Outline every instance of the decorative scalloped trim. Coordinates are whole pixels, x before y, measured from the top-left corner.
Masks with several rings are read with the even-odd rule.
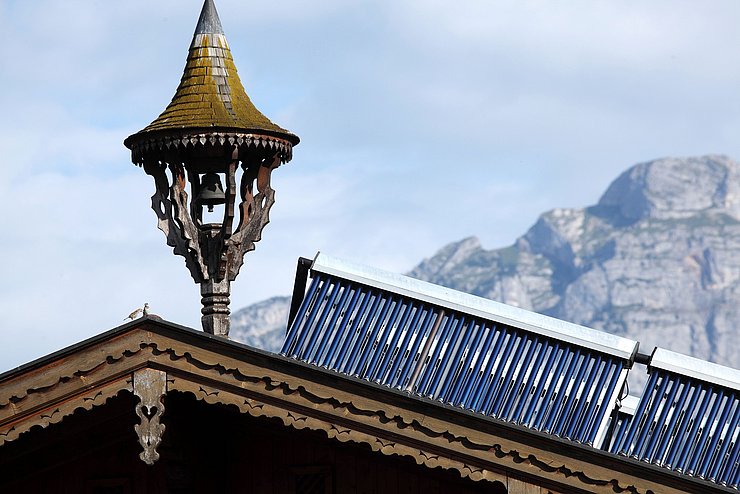
[[[434,468],[439,467],[456,470],[462,476],[477,481],[483,480],[503,482],[505,477],[486,469],[474,467],[460,461],[442,457],[427,451],[405,445],[319,419],[239,395],[175,378],[170,384],[170,389],[192,394],[197,399],[210,404],[234,405],[242,412],[257,417],[278,418],[284,425],[300,430],[305,429],[325,432],[328,438],[340,441],[368,445],[373,451],[388,455],[394,455],[410,457],[418,464]]]
[[[184,149],[208,145],[224,144],[235,145],[246,148],[274,150],[280,152],[281,163],[288,163],[292,158],[292,144],[287,140],[271,136],[251,133],[231,132],[210,132],[206,133],[184,133],[180,135],[155,137],[140,140],[131,144],[132,161],[136,164],[142,165],[146,154],[151,151],[162,151],[182,148]]]
[[[55,376],[51,373],[45,373],[43,377],[39,378],[40,383],[30,388],[23,388],[20,386],[10,384],[0,396],[0,411],[10,406],[12,408],[21,403],[31,395],[35,394],[48,392],[58,387],[76,379],[84,383],[85,379],[91,376],[104,366],[117,363],[122,361],[122,359],[134,356],[149,346],[147,343],[139,343],[138,348],[128,348],[107,356],[103,359],[90,364],[91,365],[62,375]]]
[[[0,429],[0,447],[6,442],[17,440],[19,436],[37,426],[46,429],[49,425],[61,422],[64,418],[73,414],[78,410],[90,410],[95,407],[100,406],[123,391],[132,392],[132,383],[130,377],[126,379],[120,379],[78,395],[74,400],[70,400],[47,409],[42,410],[30,416],[24,418],[23,422],[12,424],[8,427]]]

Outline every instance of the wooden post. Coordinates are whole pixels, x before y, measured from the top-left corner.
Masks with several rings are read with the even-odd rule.
[[[227,278],[219,282],[212,280],[207,280],[201,283],[202,318],[201,318],[203,330],[207,333],[227,338],[230,330],[230,282]]]

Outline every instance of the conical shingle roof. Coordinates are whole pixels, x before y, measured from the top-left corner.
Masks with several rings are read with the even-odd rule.
[[[255,133],[284,140],[293,145],[299,142],[299,137],[273,123],[255,107],[246,93],[239,77],[225,36],[213,0],[205,0],[189,51],[186,66],[179,86],[171,102],[160,116],[142,130],[126,139],[125,145],[133,150],[138,143],[164,135],[183,136],[195,133],[201,136],[210,131],[245,134]]]

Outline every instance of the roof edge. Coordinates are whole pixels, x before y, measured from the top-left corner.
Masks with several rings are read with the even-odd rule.
[[[151,331],[159,333],[177,333],[189,339],[195,339],[205,342],[208,347],[214,346],[235,348],[239,351],[246,351],[263,356],[274,356],[274,353],[247,345],[240,342],[209,334],[203,331],[165,320],[157,316],[144,316],[93,336],[48,354],[16,367],[0,373],[0,386],[3,382],[26,372],[43,366],[86,348],[129,332],[138,330]]]
[[[248,136],[263,137],[278,139],[285,141],[292,146],[297,146],[300,142],[300,138],[296,135],[289,131],[284,129],[280,131],[263,129],[258,127],[250,128],[230,127],[212,126],[210,127],[183,127],[176,129],[141,130],[132,134],[125,138],[123,142],[126,147],[130,149],[142,142],[149,141],[173,141],[185,139],[187,140],[213,137],[218,138],[222,137],[239,136],[244,137]]]

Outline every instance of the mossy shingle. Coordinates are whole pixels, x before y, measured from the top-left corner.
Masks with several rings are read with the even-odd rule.
[[[149,132],[180,129],[184,127],[212,127],[251,130],[264,130],[269,132],[286,133],[287,131],[273,123],[255,107],[246,93],[240,80],[224,34],[195,34],[190,50],[187,64],[179,86],[171,102],[162,114],[141,132]]]
[[[283,138],[295,144],[299,141],[297,137],[272,122],[254,106],[243,87],[237,72],[228,44],[212,2],[206,1],[190,47],[187,61],[180,84],[172,100],[160,116],[142,130],[127,140],[142,138],[151,133],[161,134],[170,131],[178,133],[192,129],[204,130],[209,128],[256,133],[261,131]]]

